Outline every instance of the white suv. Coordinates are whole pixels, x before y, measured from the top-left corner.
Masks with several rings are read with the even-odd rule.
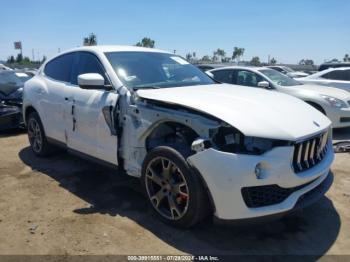
[[[24,90],[24,117],[27,125],[30,144],[35,154],[44,156],[50,153],[53,145],[59,145],[72,152],[119,168],[118,175],[125,171],[128,175],[140,177],[150,204],[157,215],[171,225],[186,227],[192,226],[210,214],[220,220],[236,220],[268,217],[272,215],[279,215],[314,202],[328,190],[333,178],[329,170],[334,156],[332,151],[330,121],[321,113],[298,99],[287,95],[250,88],[242,88],[218,83],[179,56],[159,50],[134,47],[106,46],[77,48],[58,55],[45,63],[31,80],[27,81]]]

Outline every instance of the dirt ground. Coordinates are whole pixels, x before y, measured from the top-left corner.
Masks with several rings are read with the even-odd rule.
[[[337,154],[332,169],[335,179],[332,189],[316,204],[301,212],[272,223],[253,227],[217,227],[208,222],[190,230],[178,230],[164,225],[155,218],[141,193],[138,180],[120,175],[116,172],[69,155],[63,152],[51,158],[43,159],[34,156],[29,147],[26,134],[22,132],[0,134],[0,254],[48,254],[52,255],[67,254],[201,254],[307,254],[321,256],[328,254],[350,254],[350,153]],[[341,139],[350,139],[350,128],[335,134]]]

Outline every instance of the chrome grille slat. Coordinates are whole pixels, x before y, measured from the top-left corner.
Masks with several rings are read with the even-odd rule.
[[[299,142],[294,145],[294,149],[293,166],[295,172],[298,173],[306,170],[318,164],[325,156],[327,152],[328,131],[319,135],[303,141]]]

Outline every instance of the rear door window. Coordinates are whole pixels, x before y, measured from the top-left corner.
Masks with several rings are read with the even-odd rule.
[[[74,53],[70,53],[58,57],[47,63],[44,70],[45,75],[55,80],[66,82],[70,82],[72,66],[74,59]]]

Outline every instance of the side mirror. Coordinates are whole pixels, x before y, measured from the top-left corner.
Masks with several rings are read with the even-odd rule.
[[[105,81],[103,77],[99,74],[95,73],[85,73],[87,74],[82,74],[78,76],[78,84],[80,88],[85,89],[95,89],[99,90],[103,89],[104,90],[106,89],[105,85]]]
[[[258,87],[267,89],[271,89],[269,82],[265,81],[260,81],[262,82],[258,82]]]
[[[205,72],[209,77],[214,78],[214,77],[213,73],[212,73],[208,71]]]

